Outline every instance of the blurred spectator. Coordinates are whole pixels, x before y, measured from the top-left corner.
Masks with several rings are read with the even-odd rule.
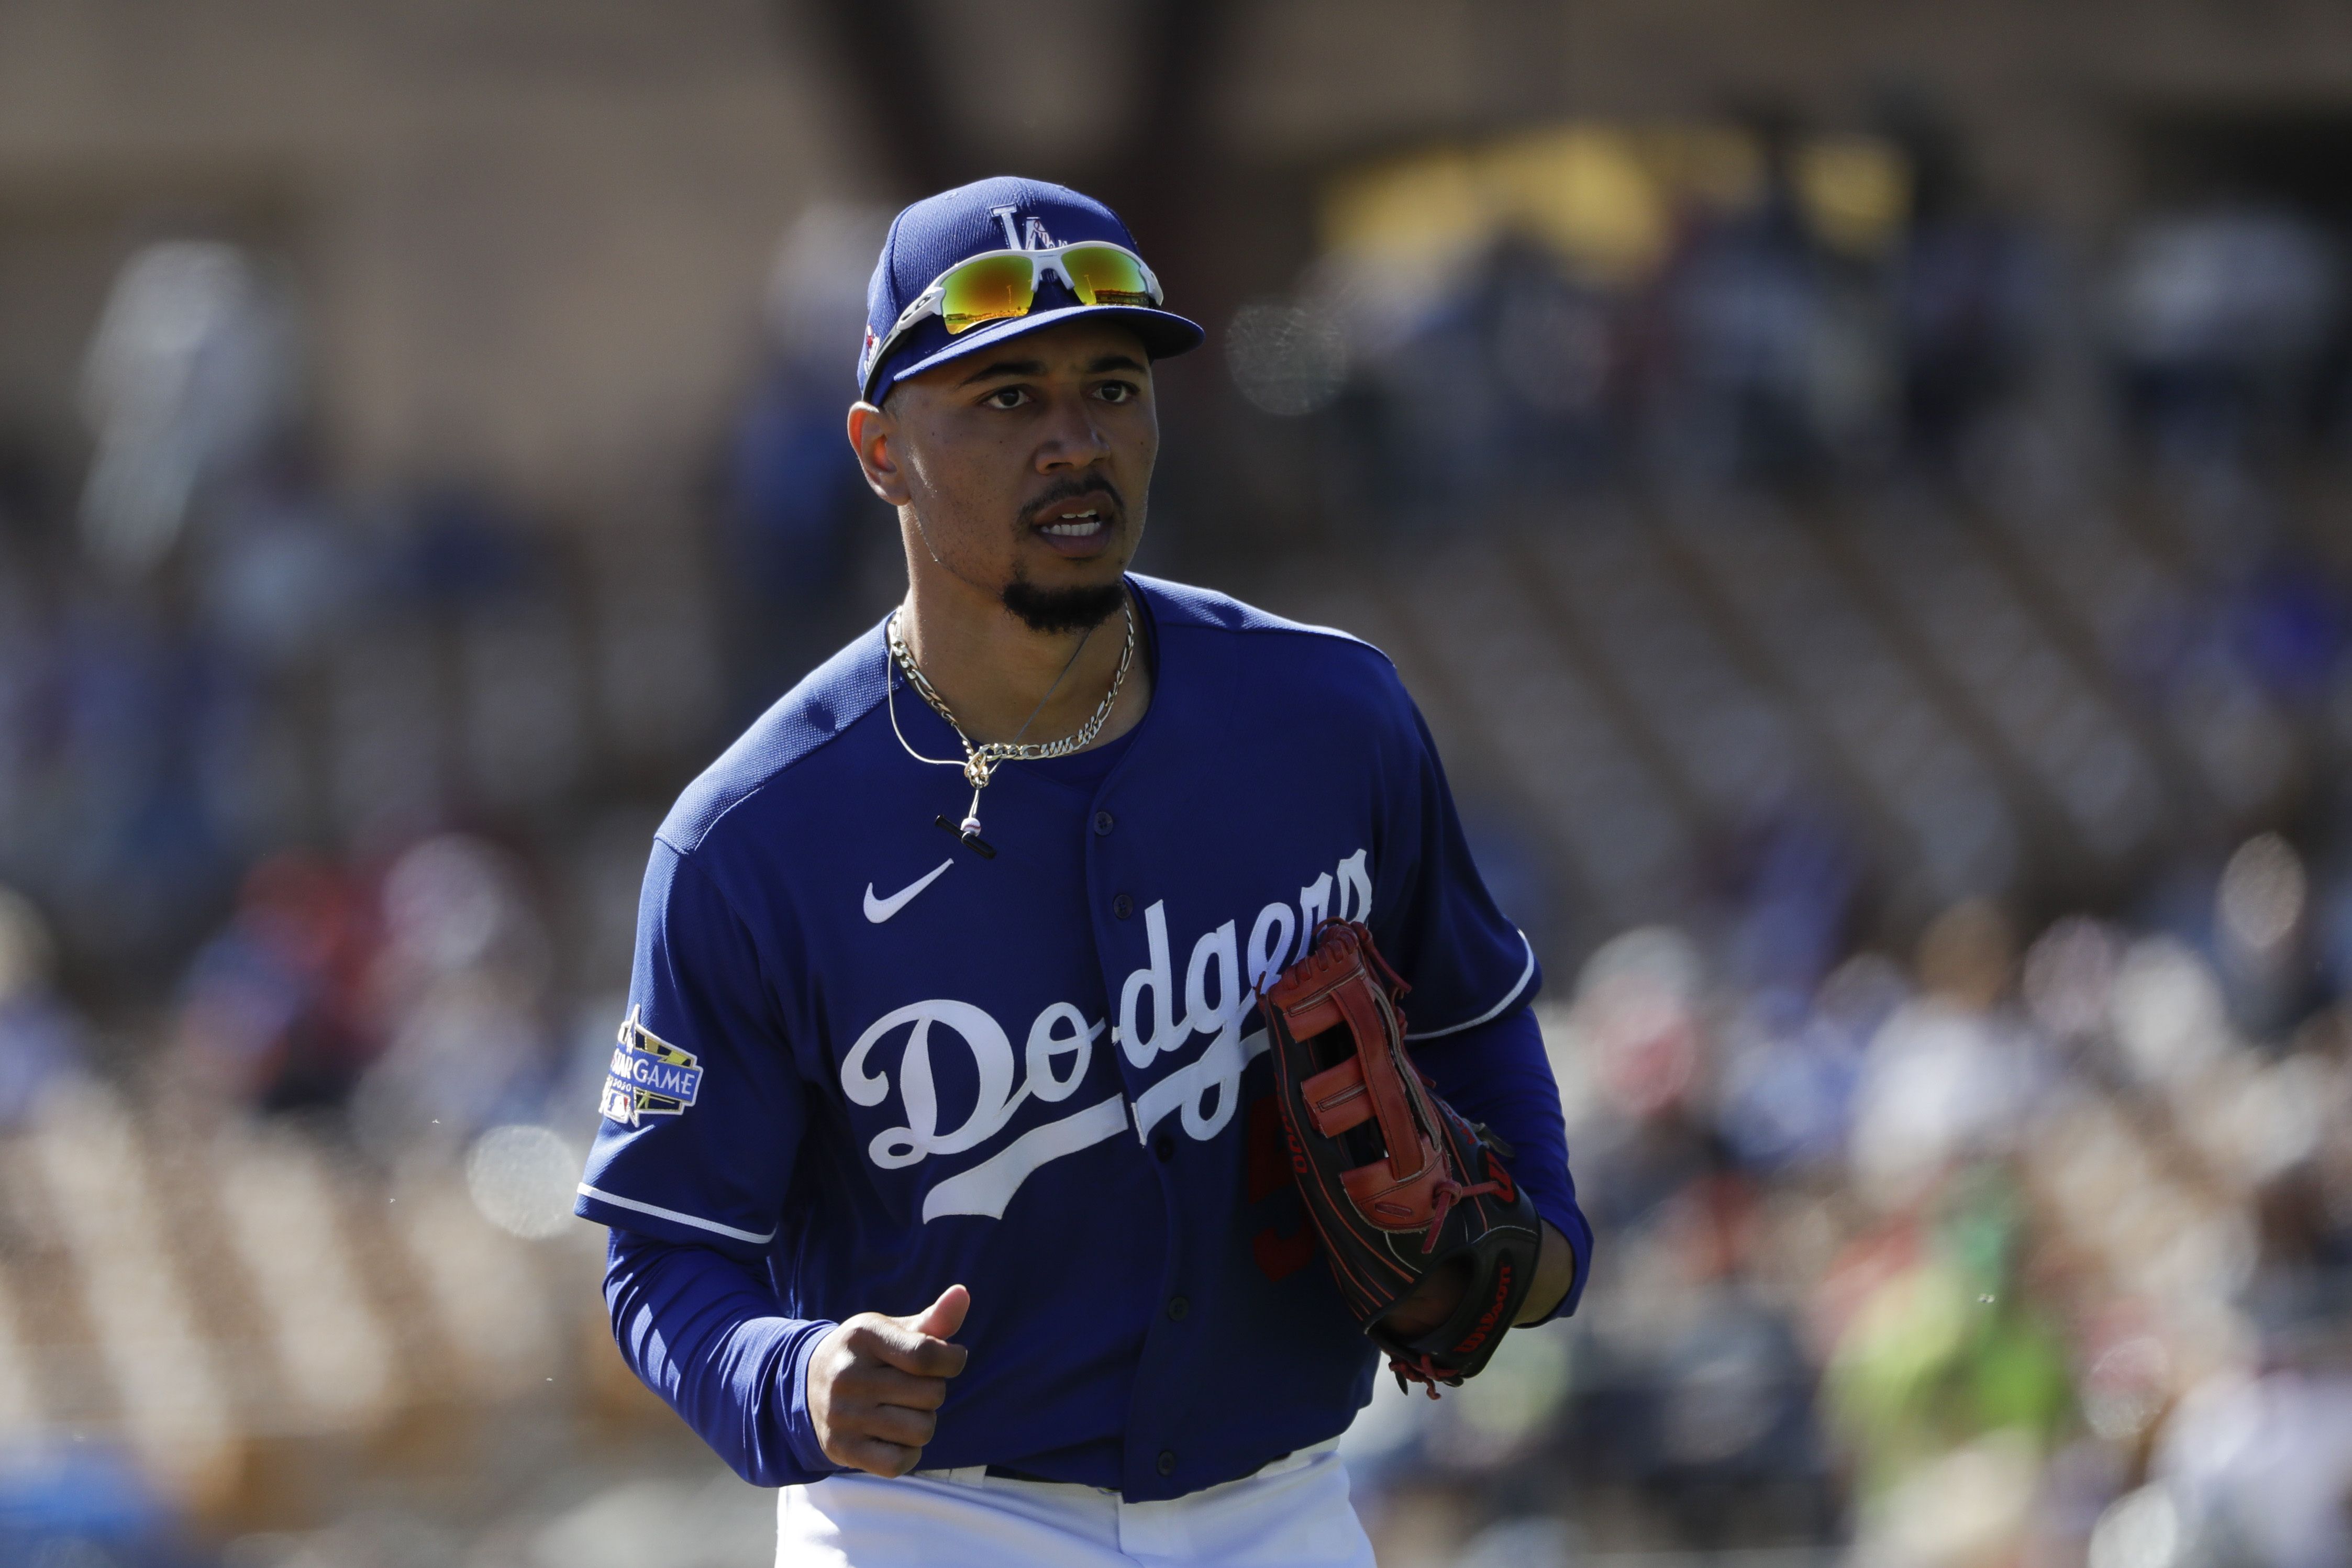
[[[2292,211],[2242,203],[2221,203],[2149,218],[2126,241],[2114,280],[2114,328],[2131,413],[2160,454],[2195,465],[2233,461],[2279,447],[2303,432],[2311,412],[2313,380],[2342,304],[2337,257],[2324,233]]]
[[[1850,960],[1824,979],[1810,1007],[1793,1003],[1786,989],[1764,990],[1750,998],[1726,1030],[1720,1113],[1725,1135],[1743,1164],[1764,1173],[1794,1175],[1843,1162],[1854,1095],[1871,1042],[1887,1018],[1910,995],[1907,982],[1899,968],[1882,957],[1864,954]]]
[[[1591,1082],[1596,1124],[1577,1145],[1580,1185],[1607,1217],[1595,1222],[1608,1229],[1649,1226],[1685,1186],[1713,1164],[1704,1121],[1706,1036],[1700,1014],[1705,981],[1697,946],[1678,931],[1655,927],[1634,930],[1606,943],[1587,961],[1551,1050],[1565,1060],[1563,1077]]]
[[[184,984],[176,1030],[179,1075],[206,1098],[272,1111],[341,1104],[374,1051],[362,990],[375,934],[362,894],[335,866],[290,853],[261,862],[248,875],[230,926],[199,951]]]
[[[1381,478],[1368,487],[1366,499],[1409,525],[1497,528],[1509,518],[1512,497],[1607,477],[1622,464],[1619,308],[1593,287],[1575,279],[1559,256],[1530,236],[1508,232],[1485,249],[1454,286],[1427,305],[1371,361],[1374,405],[1352,404],[1348,416],[1361,423],[1360,461]]]
[[[353,1128],[366,1145],[390,1155],[403,1148],[452,1146],[495,1123],[534,1120],[559,1064],[547,1009],[552,954],[523,868],[516,857],[481,840],[454,834],[427,839],[399,856],[384,876],[382,893],[383,944],[365,978],[371,1023],[385,1044],[354,1090]]]
[[[231,794],[216,788],[236,776],[222,765],[236,752],[247,695],[234,674],[151,602],[127,590],[74,585],[53,600],[33,629],[28,685],[19,711],[31,721],[20,761],[26,802],[10,846],[21,882],[45,897],[73,947],[154,968],[193,936],[216,897],[235,880],[237,854]]]
[[[1832,263],[1806,225],[1793,178],[1794,130],[1777,117],[1766,117],[1756,127],[1761,170],[1756,198],[1744,212],[1697,220],[1661,286],[1670,358],[1655,391],[1663,397],[1659,459],[1672,472],[1789,481],[1816,471],[1838,434],[1832,382],[1844,342]]]
[[[2348,640],[2352,640],[2352,610],[2344,590],[2319,561],[2293,548],[2282,548],[2259,563],[2229,606],[2236,646],[2247,665],[2273,695],[2290,704],[2305,708],[2324,701],[2342,664]]]
[[[1532,239],[1507,235],[1487,261],[1483,286],[1486,321],[1498,381],[1509,395],[1506,426],[1512,450],[1526,465],[1514,483],[1559,485],[1610,476],[1617,468],[1622,436],[1621,312],[1600,288],[1573,276],[1556,256]]]
[[[1641,1312],[1604,1316],[1592,1323],[1591,1360],[1580,1371],[1585,1394],[1571,1419],[1568,1463],[1588,1476],[1622,1479],[1672,1529],[1677,1543],[1702,1549],[1781,1539],[1818,1539],[1833,1528],[1836,1509],[1812,1401],[1813,1375],[1791,1317],[1749,1272],[1759,1228],[1758,1190],[1724,1161],[1718,1149],[1649,1228],[1638,1252],[1620,1264],[1643,1272]]]
[[[202,542],[194,600],[203,622],[221,645],[263,671],[285,671],[298,659],[316,654],[369,587],[355,539],[307,455],[289,445],[225,486]]]
[[[49,1088],[85,1071],[85,1030],[77,1015],[52,988],[55,952],[46,925],[35,907],[19,894],[0,886],[0,1130],[16,1130],[32,1119]]]
[[[444,834],[417,843],[391,862],[373,898],[362,879],[331,863],[289,853],[261,862],[249,875],[231,924],[199,953],[185,981],[176,1030],[176,1079],[211,1099],[270,1111],[351,1106],[355,1132],[385,1155],[415,1144],[447,1147],[499,1121],[534,1121],[558,1064],[548,1015],[553,956],[528,874],[515,856],[478,839]]]
[[[1791,800],[1769,808],[1731,847],[1722,872],[1734,923],[1727,945],[1740,977],[1755,987],[1809,989],[1827,972],[1843,949],[1861,869],[1847,830],[1833,814],[1813,802]]]
[[[2309,877],[2300,853],[2280,835],[2266,832],[2246,841],[2230,857],[2215,887],[2213,925],[2219,967],[2237,1018],[2256,1032],[2275,1037],[2285,1033],[2323,999],[2317,966],[2310,960]]]
[[[177,239],[153,244],[134,254],[119,273],[84,367],[82,410],[98,444],[81,504],[84,533],[94,558],[133,573],[152,569],[171,550],[206,486],[250,461],[290,420],[299,392],[298,335],[288,291],[270,269],[237,246],[214,240]]]
[[[1851,1301],[1828,1367],[1828,1403],[1853,1457],[1864,1498],[1899,1516],[1868,1521],[1875,1533],[1929,1542],[1943,1531],[1971,1535],[2000,1523],[2021,1529],[2034,1487],[2033,1472],[2070,1410],[2072,1396],[2066,1356],[2047,1309],[2021,1290],[2019,1253],[2025,1247],[2017,1199],[2000,1166],[1963,1167],[1932,1219],[1898,1218],[1903,1260]],[[1941,1488],[1905,1490],[1915,1476],[1939,1475],[1948,1484],[1956,1458],[1965,1470],[2021,1485],[2017,1495],[1956,1498]],[[2007,1461],[2015,1453],[2028,1460],[2021,1475]],[[1983,1517],[1953,1517],[1964,1506]],[[2006,1435],[1998,1447],[1980,1447],[1996,1435]]]
[[[1891,110],[1889,131],[1907,157],[1911,188],[1910,212],[1894,267],[1894,309],[1900,339],[1905,431],[1913,451],[1937,464],[1954,459],[1982,420],[2021,391],[2038,349],[2047,305],[2047,266],[2030,231],[1989,205],[1972,186],[1962,150],[1948,126],[1916,104],[1900,104]]]
[[[2210,1561],[2249,1564],[2251,1568],[2332,1568],[2352,1560],[2352,1523],[2347,1523],[2347,1498],[2352,1496],[2352,1375],[2339,1365],[2317,1368],[2280,1366],[2252,1376],[2224,1374],[2191,1391],[2168,1421],[2151,1469],[2163,1481],[2183,1517],[2181,1532]]]
[[[737,706],[744,718],[764,707],[853,632],[842,617],[844,589],[865,558],[894,549],[897,535],[869,490],[845,436],[845,410],[856,394],[855,368],[864,326],[865,286],[887,216],[875,210],[820,203],[803,213],[780,245],[768,289],[766,362],[736,416],[726,453],[721,515],[729,556]]]
[[[1871,1042],[1853,1099],[1851,1155],[1859,1191],[1883,1212],[1899,1213],[1926,1197],[1938,1174],[1968,1160],[2006,1152],[2046,1074],[2033,1042],[2012,1020],[1993,1011],[2008,990],[2011,939],[2003,918],[1987,904],[1964,903],[1937,918],[1922,938],[1918,973],[1925,994],[1894,1010]]]

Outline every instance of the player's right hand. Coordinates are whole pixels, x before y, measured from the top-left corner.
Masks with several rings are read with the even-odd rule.
[[[887,1479],[913,1471],[936,1428],[936,1413],[946,1397],[947,1380],[963,1370],[969,1352],[947,1339],[961,1328],[971,1303],[967,1289],[952,1284],[923,1312],[900,1318],[863,1312],[843,1322],[821,1342],[810,1359],[806,1377],[808,1405],[820,1447],[832,1461]]]

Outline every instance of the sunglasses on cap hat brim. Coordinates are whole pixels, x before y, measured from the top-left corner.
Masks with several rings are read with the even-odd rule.
[[[915,327],[931,316],[939,317],[951,340],[992,323],[1026,319],[1035,309],[1045,277],[1055,277],[1083,308],[1125,307],[1156,309],[1165,299],[1157,277],[1136,253],[1110,242],[1086,241],[1036,250],[1002,249],[971,256],[942,272],[908,307],[866,356],[865,379]]]

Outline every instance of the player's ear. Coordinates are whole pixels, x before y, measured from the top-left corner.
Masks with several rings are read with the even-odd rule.
[[[909,498],[909,491],[895,449],[896,419],[884,408],[862,400],[850,407],[847,418],[847,435],[869,486],[883,501],[894,507],[906,505]]]

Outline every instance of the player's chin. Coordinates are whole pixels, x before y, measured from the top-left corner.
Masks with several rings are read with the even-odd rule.
[[[1004,607],[1037,632],[1062,634],[1086,631],[1103,623],[1117,613],[1123,598],[1122,580],[1129,551],[1114,546],[1087,558],[1071,559],[1038,552],[1026,552],[1003,593]]]

